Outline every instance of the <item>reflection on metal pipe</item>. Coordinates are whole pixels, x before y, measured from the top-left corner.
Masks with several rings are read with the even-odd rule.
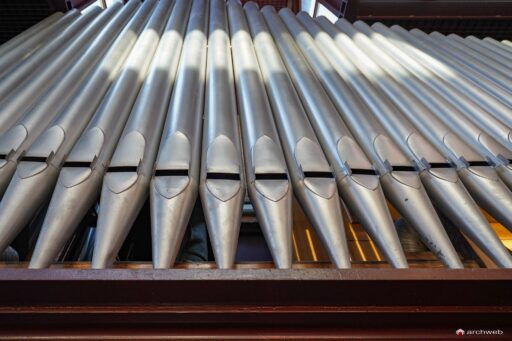
[[[373,97],[368,99],[375,104],[373,112],[394,138],[397,143],[415,164],[420,173],[420,177],[434,204],[448,217],[468,235],[475,237],[475,242],[484,249],[490,248],[491,252],[490,256],[498,262],[501,266],[512,267],[512,258],[488,223],[484,216],[459,179],[455,170],[452,166],[416,129],[399,110],[388,105],[385,99]],[[412,105],[405,97],[397,94],[401,94],[405,92],[385,74],[376,63],[387,65],[391,67],[395,64],[386,54],[390,49],[380,49],[367,37],[358,33],[346,20],[339,20],[336,25],[353,38],[339,32],[336,36],[340,44],[342,43],[347,52],[347,55],[372,84],[379,88],[402,108],[409,108],[414,111],[417,107]],[[319,20],[326,31],[333,29],[332,25],[324,20]],[[370,32],[362,31],[370,37]],[[363,25],[359,23],[358,28]]]
[[[448,159],[457,167],[460,178],[475,200],[498,220],[506,226],[511,226],[512,211],[510,209],[512,202],[512,197],[510,192],[498,178],[494,170],[490,169],[486,159],[477,153],[471,146],[467,144],[451,131],[449,127],[413,96],[409,94],[406,97],[407,90],[403,88],[395,88],[393,92],[393,85],[382,88],[394,102],[408,118],[437,148]],[[380,60],[384,56],[379,56]]]
[[[512,53],[502,48],[503,44],[494,45],[493,41],[481,40],[474,36],[469,35],[464,39],[466,44],[477,51],[483,54],[488,56],[493,59],[499,61],[502,59],[508,60],[509,64],[512,60]]]
[[[428,111],[434,114],[453,130],[467,143],[474,147],[481,154],[488,159],[491,164],[495,167],[498,174],[505,184],[512,189],[512,166],[510,162],[512,159],[512,152],[499,143],[491,136],[487,134],[478,126],[469,120],[461,111],[410,74],[410,72],[391,59],[385,59],[383,55],[375,60],[387,73],[394,81],[403,86],[402,90],[397,92],[405,97],[406,93],[418,100],[416,105],[421,105]],[[356,35],[355,31],[349,26],[348,22],[339,20],[338,23],[344,30],[353,30],[352,35]]]
[[[337,47],[335,42],[305,13],[300,13],[297,18],[314,38],[320,48],[328,58],[332,65],[329,70],[330,74],[337,72],[341,77],[335,78],[337,86],[331,85],[331,97],[339,97],[341,93],[359,95],[357,104],[359,115],[353,117],[350,113],[340,111],[352,131],[358,138],[361,145],[372,159],[381,175],[381,183],[387,197],[407,221],[417,230],[424,242],[444,264],[452,268],[459,268],[463,267],[423,187],[414,167],[406,156],[390,138],[384,128],[376,118],[367,112],[369,111],[361,99],[370,104],[371,93],[375,91],[362,76],[358,74],[357,70],[346,58]],[[340,91],[342,85],[344,90]]]
[[[208,17],[208,0],[194,0],[191,17],[188,26],[174,90],[167,115],[167,119],[155,164],[155,169],[150,186],[152,243],[154,268],[168,268],[173,266],[189,221],[198,193],[200,163],[202,123],[206,66],[206,57]]]
[[[24,31],[7,41],[0,46],[0,55],[5,55],[7,52],[15,49],[19,46],[23,44],[33,36],[39,32],[52,25],[61,18],[62,18],[63,14],[62,12],[56,12]]]
[[[264,17],[278,47],[293,82],[301,98],[312,125],[328,159],[334,169],[337,181],[339,193],[343,200],[355,215],[378,246],[380,251],[392,266],[398,268],[407,268],[407,262],[403,252],[380,185],[378,177],[370,162],[346,126],[327,94],[302,55],[292,36],[287,30],[285,25],[272,7],[267,6],[262,9]],[[313,58],[321,60],[325,58],[316,51],[308,50],[307,53]],[[305,44],[312,44],[311,40]]]
[[[483,75],[501,86],[508,91],[512,88],[512,80],[508,77],[506,72],[503,74],[503,68],[496,65],[490,65],[485,62],[485,58],[481,58],[478,54],[469,52],[463,46],[461,47],[459,43],[449,38],[438,32],[431,32],[428,36],[430,37],[432,42],[444,51],[450,54],[465,64],[478,71]],[[418,34],[415,29],[410,32],[416,34]]]
[[[20,65],[10,70],[6,70],[5,75],[1,80],[0,85],[0,98],[4,98],[10,93],[27,77],[34,73],[37,68],[42,69],[61,53],[61,49],[68,44],[71,39],[76,38],[78,33],[91,27],[95,26],[95,22],[100,19],[101,9],[97,7],[95,10],[81,16],[76,20],[60,34],[53,39],[50,43],[36,51]],[[122,6],[118,3],[115,7],[118,9]]]
[[[266,25],[255,3],[249,2],[244,7],[259,64],[273,111],[274,117],[291,177],[294,192],[302,207],[323,243],[333,263],[339,268],[351,268],[350,259],[336,183],[332,170],[326,159],[288,74]]]
[[[85,127],[106,92],[122,66],[147,18],[154,6],[156,1],[149,0],[143,5],[140,11],[115,41],[105,57],[82,88],[80,94],[69,102],[65,108],[39,137],[29,146],[25,150],[20,158],[16,171],[0,204],[0,249],[4,250],[49,196],[57,178],[63,160]]]
[[[357,39],[365,41],[362,45],[371,50],[379,50],[375,53],[383,53],[387,58],[387,63],[394,70],[399,69],[403,67],[404,72],[408,72],[411,77],[415,77],[432,92],[436,94],[448,102],[462,114],[474,123],[482,127],[488,134],[493,136],[496,140],[508,148],[512,148],[512,133],[511,129],[491,115],[475,101],[473,100],[474,96],[460,91],[460,87],[451,85],[444,77],[440,78],[409,55],[401,47],[397,47],[393,44],[381,34],[371,29],[368,25],[363,22],[359,21],[352,25],[343,19],[338,21],[337,24],[340,29],[351,36],[357,35]],[[505,115],[512,119],[512,111],[506,108]],[[367,38],[359,34],[355,28],[367,36]]]
[[[107,47],[121,29],[127,20],[134,12],[139,2],[135,0],[128,4],[110,20],[111,16],[118,11],[118,6],[113,6],[113,11],[109,10],[104,11],[101,15],[68,46],[47,64],[38,66],[34,73],[15,88],[7,87],[9,94],[0,104],[0,134],[4,133],[15,124],[17,120],[43,102],[49,102],[54,94],[63,89],[59,85],[66,82],[72,74],[79,78],[66,86],[64,93],[58,93],[59,97],[53,100],[61,103],[65,102],[65,95],[73,91],[73,85],[80,84],[79,80],[84,78],[89,70],[95,65],[95,61],[103,54]],[[55,114],[56,109],[45,109]],[[94,38],[102,28],[101,32],[95,40]]]
[[[395,52],[408,55],[431,72],[428,76],[438,83],[440,79],[450,84],[449,90],[466,94],[459,101],[471,103],[473,100],[481,107],[472,113],[482,115],[484,119],[487,114],[491,114],[496,118],[500,120],[507,125],[512,126],[512,109],[500,101],[477,86],[466,80],[460,73],[454,72],[440,62],[410,45],[405,40],[385,26],[379,23],[372,25],[374,31],[381,33],[386,40],[379,39],[386,43],[386,47]],[[489,129],[488,134],[494,134],[493,128],[493,124],[500,124],[490,120],[481,123]],[[368,26],[361,22],[358,22],[354,25],[361,30],[365,29],[367,33]],[[510,144],[509,135],[502,137],[506,143]],[[502,136],[497,130],[497,135]],[[474,123],[480,124],[478,120]],[[433,78],[433,73],[437,76]],[[456,93],[455,97],[458,97]]]
[[[410,45],[414,46],[443,64],[447,67],[463,76],[475,86],[484,90],[508,106],[509,108],[512,107],[512,93],[484,76],[483,74],[463,63],[459,60],[441,49],[437,46],[429,35],[419,30],[414,30],[408,31],[399,26],[395,25],[390,28],[390,29],[399,36],[407,41]]]
[[[148,76],[139,94],[112,158],[107,169],[102,188],[100,214],[98,226],[103,228],[105,233],[103,237],[97,237],[95,245],[95,251],[92,267],[101,268],[110,266],[114,260],[126,236],[147,198],[154,162],[157,155],[160,139],[165,121],[165,116],[174,83],[182,48],[184,32],[188,21],[191,1],[187,0],[177,0],[175,7],[159,46]]]
[[[235,0],[229,0],[228,5],[228,14],[231,37],[232,51],[238,103],[242,128],[242,132],[248,191],[252,203],[255,209],[258,220],[277,268],[290,268],[292,261],[292,193],[287,169],[277,131],[273,121],[272,114],[263,83],[248,26],[240,3]]]
[[[99,36],[94,41],[90,49],[80,58],[78,62],[59,82],[40,97],[30,111],[27,111],[17,124],[0,136],[0,196],[2,195],[14,173],[18,159],[21,155],[34,141],[63,109],[68,102],[74,95],[78,95],[95,65],[99,62],[124,25],[133,14],[139,3],[132,1],[119,13]],[[9,119],[10,110],[0,112],[0,121],[4,118]],[[18,103],[22,103],[25,96],[21,96]],[[130,32],[128,27],[124,32]]]
[[[231,53],[229,46],[229,38],[226,5],[225,0],[210,0],[210,15],[208,49],[208,80],[206,92],[206,103],[199,191],[201,196],[202,203],[214,255],[218,268],[232,268],[234,264],[242,213],[242,208],[246,193],[246,187],[244,171],[241,156],[241,147],[237,116],[237,112]]]
[[[94,86],[95,91],[88,96],[81,94],[85,108],[80,108],[75,105],[75,111],[81,113],[84,118],[99,104],[98,109],[81,137],[70,153],[64,160],[61,173],[56,185],[29,267],[34,268],[40,268],[49,266],[81,221],[89,208],[93,205],[99,194],[100,186],[105,166],[113,152],[116,143],[121,133],[146,74],[159,41],[159,37],[170,12],[171,7],[169,2],[160,2],[148,24],[133,47],[133,51],[128,57],[121,72],[108,91],[106,87]],[[59,154],[67,155],[72,144],[73,138],[68,136],[70,140],[66,146],[62,146],[55,154],[54,158]],[[74,127],[83,125],[83,121],[73,123]],[[103,102],[98,103],[103,96]]]
[[[506,71],[508,69],[508,73],[506,72],[505,75],[509,74],[510,70],[512,67],[512,62],[506,58],[501,58],[497,56],[487,49],[479,47],[479,46],[470,40],[465,39],[456,34],[451,33],[446,37],[460,43],[459,47],[465,47],[464,50],[472,55],[474,54],[481,58],[485,63],[494,67],[499,66],[501,71],[502,66]]]
[[[15,48],[0,55],[0,78],[1,78],[8,74],[12,69],[26,60],[30,55],[50,41],[64,29],[70,25],[80,16],[80,12],[76,10],[72,10],[68,12],[57,21],[42,29],[37,33],[31,36],[26,40]]]

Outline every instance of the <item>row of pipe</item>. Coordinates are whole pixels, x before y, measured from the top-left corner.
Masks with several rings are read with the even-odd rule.
[[[91,207],[100,202],[92,262],[93,269],[111,267],[146,200],[150,199],[152,256],[154,268],[173,267],[196,200],[202,201],[214,256],[219,268],[234,267],[244,200],[247,193],[277,268],[292,267],[292,199],[296,197],[336,268],[350,268],[351,262],[343,221],[341,201],[360,222],[391,266],[400,269],[409,267],[387,205],[388,200],[409,223],[434,255],[449,268],[464,267],[438,215],[446,216],[500,267],[512,268],[512,257],[482,213],[481,208],[512,231],[512,47],[506,42],[425,32],[362,22],[350,23],[342,18],[334,24],[323,17],[316,18],[266,6],[261,11],[255,3],[241,4],[235,0],[130,1],[125,5],[118,1],[103,11],[99,6],[82,14],[77,11],[55,14],[0,47],[0,251],[4,251],[43,206],[48,208],[28,267],[41,269],[52,264]]]

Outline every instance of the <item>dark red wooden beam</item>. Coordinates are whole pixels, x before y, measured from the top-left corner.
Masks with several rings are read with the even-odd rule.
[[[324,269],[298,269],[290,270],[256,269],[223,270],[201,269],[175,269],[171,270],[129,269],[98,270],[54,269],[43,270],[1,269],[0,274],[0,335],[44,335],[54,337],[60,332],[71,336],[83,333],[111,333],[128,337],[150,333],[184,333],[188,335],[215,332],[217,326],[223,326],[220,339],[231,333],[242,333],[258,330],[264,335],[300,335],[324,333],[344,333],[350,337],[385,334],[397,339],[400,335],[448,338],[458,328],[481,328],[506,330],[512,335],[510,314],[512,310],[512,270],[474,269],[456,270],[434,269],[356,269],[346,270]]]

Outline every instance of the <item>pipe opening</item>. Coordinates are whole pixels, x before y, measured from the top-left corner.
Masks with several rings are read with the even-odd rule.
[[[372,169],[364,169],[352,168],[351,170],[351,174],[368,175],[377,175],[376,171]]]
[[[330,172],[319,172],[312,171],[308,172],[304,172],[304,176],[307,178],[334,178],[333,174]]]
[[[63,165],[63,167],[76,168],[90,168],[92,164],[91,162],[83,161],[79,161],[77,162],[65,162]]]
[[[7,155],[5,154],[0,154],[0,159],[7,159]]]
[[[409,171],[414,172],[417,170],[412,166],[392,166],[392,171]]]
[[[129,172],[137,172],[137,166],[115,166],[113,167],[109,167],[107,171],[109,173]]]
[[[220,173],[210,172],[212,173],[207,173],[206,178],[206,179],[217,180],[240,180],[240,174],[236,173]]]
[[[285,173],[256,173],[255,176],[255,180],[288,180],[288,175]]]
[[[189,173],[188,169],[165,169],[161,170],[156,170],[155,172],[155,176],[187,176],[190,174]]]
[[[469,161],[468,164],[470,166],[490,166],[490,164],[486,161]]]
[[[429,163],[430,167],[433,168],[453,168],[451,164],[447,163]]]
[[[24,157],[21,157],[20,161],[33,162],[41,162],[46,163],[47,159],[46,157],[27,156],[22,156]]]

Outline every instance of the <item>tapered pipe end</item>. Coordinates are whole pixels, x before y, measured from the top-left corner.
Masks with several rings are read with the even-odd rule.
[[[33,253],[28,267],[34,269],[46,268],[50,266],[58,255],[60,251],[71,237],[83,218],[94,203],[98,196],[100,191],[101,181],[101,174],[94,172],[89,168],[64,168],[61,172],[60,176],[58,180]]]
[[[136,173],[119,173],[107,173],[104,182],[101,193],[100,204],[100,210],[98,218],[93,255],[91,266],[94,269],[101,269],[111,267],[147,197],[149,180],[145,177]]]
[[[249,193],[261,228],[275,264],[276,268],[283,269],[289,269],[292,265],[292,230],[293,226],[292,213],[292,193],[290,189],[287,189],[285,194],[274,200],[265,196],[252,185],[249,188]],[[288,188],[288,181],[268,180],[256,180],[259,182],[258,187],[266,186],[275,188],[282,185],[276,182],[285,182]]]
[[[295,188],[295,192],[302,207],[316,231],[328,253],[333,264],[338,268],[351,268],[350,256],[345,231],[338,193],[334,179],[324,178],[306,178],[304,183],[300,184]]]
[[[378,177],[373,175],[354,175],[345,177],[338,181],[338,186],[341,197],[352,213],[356,216],[377,246],[379,250],[393,268],[408,268],[408,263],[391,216],[387,206],[386,200],[380,186]]]
[[[168,269],[174,265],[179,250],[197,197],[197,183],[192,179],[187,176],[161,176],[153,178],[150,188],[151,212],[151,221],[153,265],[155,269]],[[169,193],[168,189],[174,190],[179,189],[177,193]]]
[[[458,178],[454,169],[436,169],[432,170],[423,171],[420,176],[429,196],[437,207],[457,226],[472,240],[497,264],[502,267],[510,268],[512,265],[512,257],[493,230],[485,217],[462,183]]]
[[[395,171],[381,176],[381,183],[385,192],[387,197],[399,212],[418,233],[427,247],[449,268],[463,268],[463,265],[446,232],[420,181],[419,177],[416,173],[408,172]]]
[[[245,195],[245,191],[240,187],[240,181],[220,180],[208,180],[210,187],[221,188],[220,183],[218,187],[210,182],[232,182],[236,190],[234,195],[229,194],[230,197],[225,200],[221,200],[221,198],[210,191],[206,184],[201,185],[200,192],[210,239],[213,251],[218,268],[223,269],[233,268],[235,261],[236,252],[240,228],[242,212],[242,207]]]
[[[500,179],[492,168],[488,167],[470,167],[459,171],[460,178],[477,203],[499,222],[512,231],[512,193]]]
[[[49,166],[45,163],[33,162],[21,162],[17,170],[10,183],[0,204],[0,253],[7,248],[7,247],[30,221],[38,209],[50,194],[54,186],[58,173],[54,167]]]

